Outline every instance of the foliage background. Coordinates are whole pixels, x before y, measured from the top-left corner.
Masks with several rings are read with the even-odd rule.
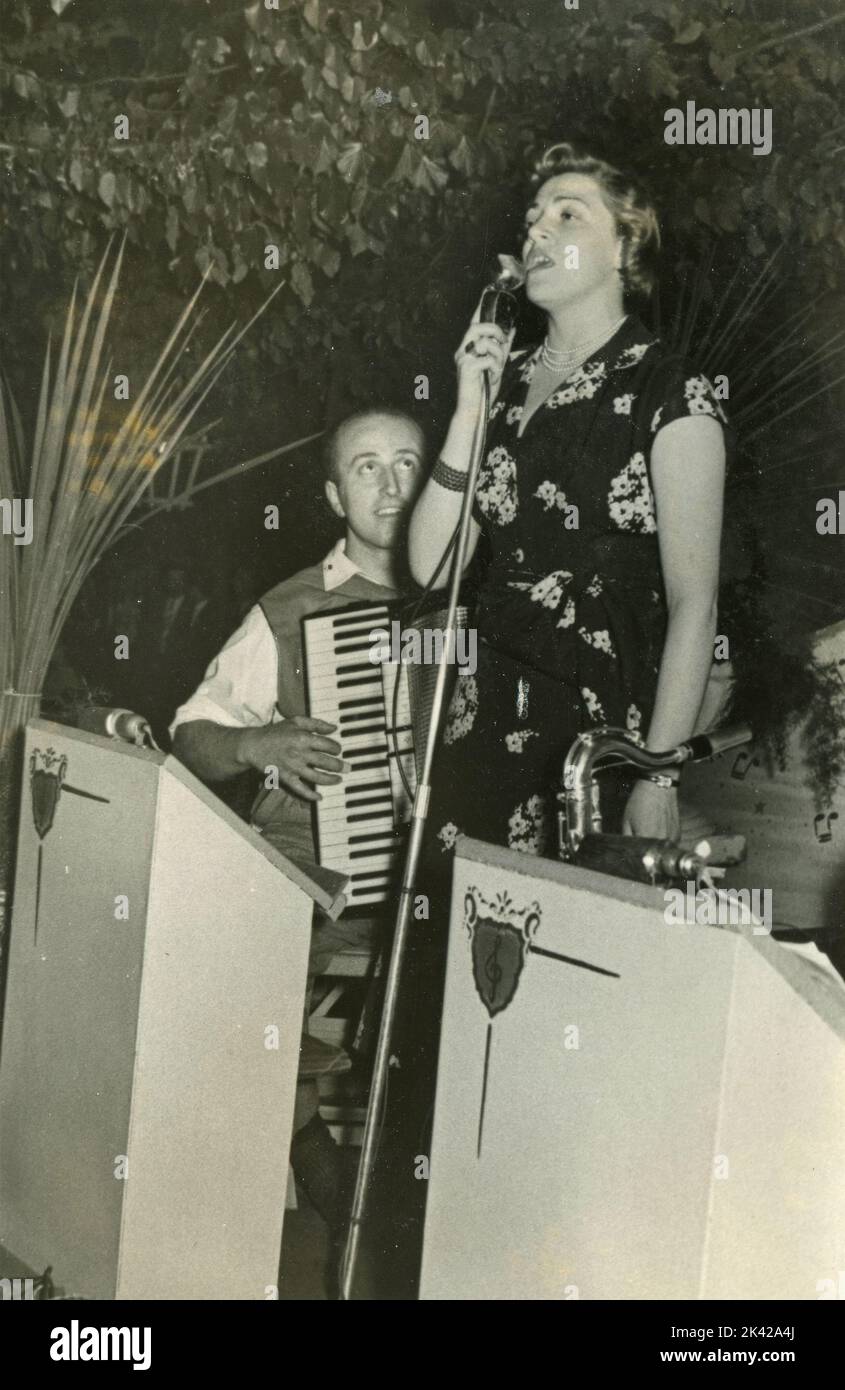
[[[730,373],[731,389],[765,395],[767,370],[791,370],[791,358],[770,359],[797,314],[805,313],[791,351],[804,360],[841,325],[845,273],[843,12],[837,0],[583,0],[572,10],[565,0],[353,0],[278,0],[278,9],[208,0],[6,0],[2,13],[2,272],[4,358],[20,399],[32,401],[46,331],[55,326],[76,276],[88,279],[110,234],[126,231],[128,263],[116,327],[115,370],[138,371],[202,273],[208,270],[207,318],[194,355],[233,317],[246,320],[281,276],[286,283],[214,400],[217,449],[230,458],[320,429],[354,400],[388,397],[412,404],[414,377],[430,377],[426,414],[434,446],[451,410],[453,351],[495,252],[515,249],[531,155],[553,140],[571,138],[647,177],[661,212],[665,244],[663,281],[649,313],[657,324],[697,322],[691,346],[731,284],[738,328],[715,366]],[[815,536],[815,500],[842,481],[836,366],[823,354],[812,382],[813,400],[781,427],[769,402],[732,502],[741,563],[750,681],[760,687],[762,662],[806,631],[843,616],[845,581],[831,560],[832,539]],[[144,528],[144,549],[162,561],[175,550],[191,559],[219,546],[266,583],[310,561],[331,530],[319,507],[316,455],[308,454],[212,497],[174,525]],[[775,147],[765,158],[744,147],[665,146],[664,111],[689,99],[701,107],[771,107]],[[774,289],[750,324],[743,324],[743,294],[775,254]],[[263,506],[281,503],[285,520],[279,535],[262,530]],[[280,270],[264,269],[266,245],[279,246]],[[430,139],[414,138],[416,116],[429,117]],[[118,116],[128,116],[130,139],[114,138]]]

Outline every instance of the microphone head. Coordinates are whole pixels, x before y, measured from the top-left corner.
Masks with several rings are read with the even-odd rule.
[[[499,271],[487,286],[482,296],[479,319],[483,322],[495,322],[507,332],[512,331],[518,315],[518,303],[513,293],[524,283],[525,273],[521,262],[514,257],[507,255],[498,255]]]
[[[491,283],[492,288],[498,291],[512,291],[521,287],[525,280],[525,269],[521,260],[511,255],[499,254],[497,259],[500,266]]]

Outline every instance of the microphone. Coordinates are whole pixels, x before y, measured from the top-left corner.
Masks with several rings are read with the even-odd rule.
[[[77,712],[77,727],[85,731],[131,743],[138,747],[149,746],[159,751],[148,722],[143,716],[126,709],[97,706],[89,706]]]
[[[500,269],[485,289],[482,296],[480,311],[480,322],[495,323],[508,334],[516,322],[519,306],[514,292],[524,284],[525,272],[522,262],[512,256],[500,254],[498,258]]]

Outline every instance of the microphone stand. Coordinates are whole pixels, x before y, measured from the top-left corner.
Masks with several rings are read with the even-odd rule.
[[[385,995],[349,1228],[341,1263],[340,1298],[350,1301],[362,1231],[377,1153],[382,1113],[386,1097],[391,1044],[400,982],[410,925],[414,890],[431,794],[431,774],[442,718],[447,675],[447,663],[439,662],[421,771],[415,794],[389,966],[385,986]],[[490,374],[485,371],[482,378],[482,400],[473,440],[457,535],[453,551],[444,644],[444,651],[450,651],[450,638],[457,628],[456,619],[461,581],[465,565],[476,484],[484,449],[490,402]]]

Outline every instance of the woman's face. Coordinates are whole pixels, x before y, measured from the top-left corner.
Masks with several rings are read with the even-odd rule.
[[[525,293],[531,301],[547,311],[585,297],[598,288],[616,279],[621,265],[622,243],[616,232],[615,219],[605,203],[598,182],[587,174],[565,173],[551,178],[540,187],[526,215],[526,233],[523,245],[523,258],[526,269]]]

